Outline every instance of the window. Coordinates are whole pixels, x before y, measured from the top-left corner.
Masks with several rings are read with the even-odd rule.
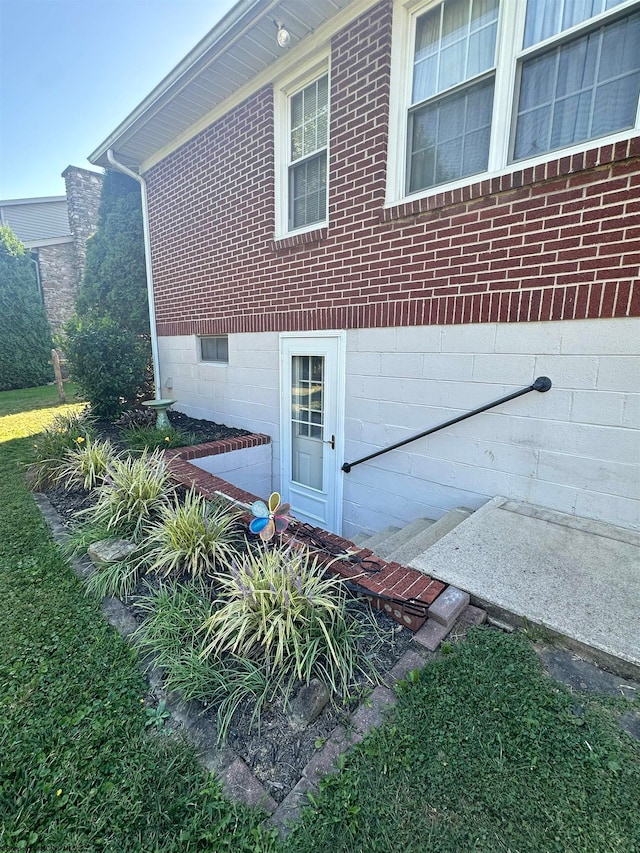
[[[408,191],[412,192],[483,171],[487,169],[495,74],[495,49],[498,13],[498,0],[447,0],[417,20],[414,56],[412,105],[410,112],[410,155]]]
[[[276,195],[278,212],[277,235],[282,236],[294,232],[310,230],[327,222],[327,179],[329,106],[329,78],[325,59],[320,64],[316,62],[303,77],[280,89],[280,97],[276,101],[276,148],[280,153],[280,167],[277,173]]]
[[[226,336],[214,336],[200,337],[200,357],[202,362],[209,362],[228,363],[228,337]]]
[[[399,3],[394,16],[394,92],[407,92],[403,107],[397,100],[390,131],[390,163],[397,162],[389,171],[388,202],[410,195],[432,191],[445,185],[467,183],[470,176],[497,173],[513,163],[532,160],[555,151],[584,148],[592,140],[627,135],[638,127],[638,102],[640,90],[640,2],[636,0],[445,0],[421,5],[411,12]],[[407,63],[405,45],[411,45]]]
[[[522,60],[513,159],[517,160],[603,136],[635,126],[640,82],[640,11],[588,29],[586,33],[554,45],[529,59]],[[622,0],[591,0],[580,2],[573,0],[542,4],[541,0],[529,0],[525,30],[525,47],[534,46],[549,36],[557,34],[586,19],[588,14],[585,7],[599,11],[619,5]]]
[[[293,230],[326,220],[327,188],[328,95],[328,74],[324,76],[290,97],[290,155],[289,178],[289,229]]]

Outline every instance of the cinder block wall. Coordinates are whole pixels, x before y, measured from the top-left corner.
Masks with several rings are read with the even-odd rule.
[[[484,324],[351,330],[347,335],[345,453],[348,462],[502,397],[544,375],[552,377],[553,389],[547,393],[534,392],[358,467],[344,477],[343,534],[348,537],[361,530],[374,531],[391,524],[400,525],[418,517],[438,518],[457,505],[475,509],[497,494],[632,528],[640,527],[640,395],[639,320],[628,318],[520,324]],[[177,409],[272,436],[272,488],[280,488],[280,402],[277,333],[230,335],[228,366],[198,363],[194,337],[161,338],[161,373],[170,378]]]
[[[546,393],[534,392],[353,469],[344,479],[344,534],[377,529],[421,516],[437,518],[457,505],[475,509],[497,494],[566,512],[636,528],[640,526],[640,395],[639,322],[635,319],[528,323],[525,334],[518,323],[359,330],[348,335],[346,458],[355,459],[497,399],[545,374],[552,378],[554,388]]]

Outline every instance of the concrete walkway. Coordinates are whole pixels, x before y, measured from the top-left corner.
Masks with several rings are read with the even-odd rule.
[[[640,675],[640,533],[498,497],[488,503],[426,551],[409,562],[410,566],[470,593],[473,599],[491,613],[545,627],[562,636],[578,650],[617,672],[636,678]]]

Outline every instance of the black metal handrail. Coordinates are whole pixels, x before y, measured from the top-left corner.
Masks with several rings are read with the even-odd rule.
[[[540,376],[530,385],[479,408],[473,410],[413,436],[349,463],[345,462],[342,466],[342,472],[349,473],[356,466],[414,441],[432,434],[511,400],[533,391],[544,392],[548,391],[552,386],[551,380],[545,376]]]

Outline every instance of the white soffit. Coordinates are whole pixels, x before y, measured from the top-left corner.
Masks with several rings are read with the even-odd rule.
[[[364,3],[351,0],[240,0],[217,25],[90,156],[89,160],[96,165],[108,167],[106,152],[111,148],[121,162],[135,169],[166,147],[249,83],[349,5],[360,7]],[[291,35],[291,48],[283,50],[276,44],[277,22],[282,22]]]

